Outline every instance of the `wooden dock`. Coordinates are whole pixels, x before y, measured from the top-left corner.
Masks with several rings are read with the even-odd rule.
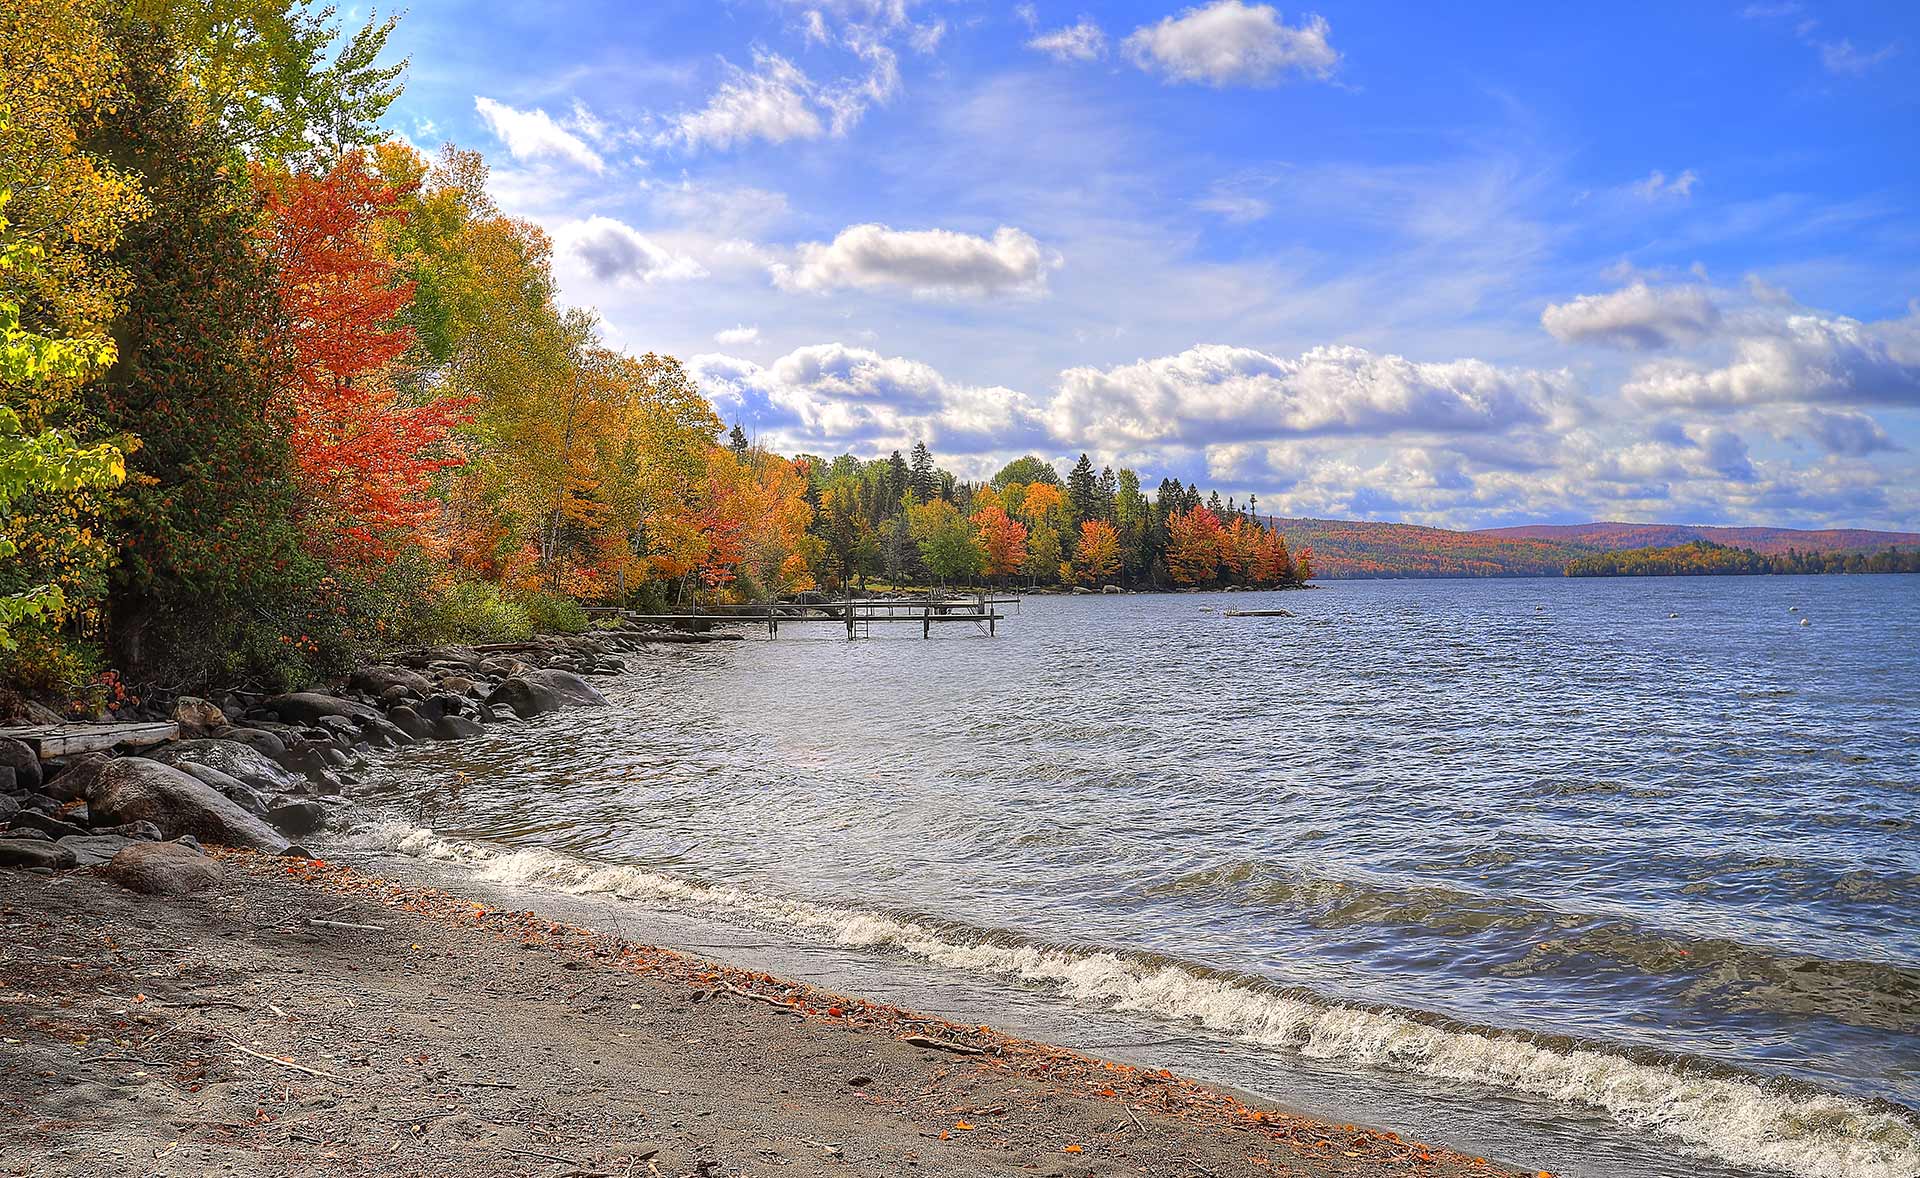
[[[817,602],[779,602],[714,605],[703,611],[660,615],[628,612],[625,616],[633,622],[702,628],[720,625],[765,625],[770,638],[778,636],[781,625],[827,624],[844,627],[848,639],[869,636],[872,624],[919,624],[925,638],[930,638],[936,624],[973,624],[990,637],[997,634],[997,623],[1009,617],[994,607],[1018,604],[1019,598],[995,598],[982,593],[964,597],[849,598]]]
[[[178,724],[170,722],[69,723],[0,728],[0,737],[21,741],[33,749],[41,760],[91,751],[105,751],[122,747],[144,747],[176,740],[179,734]]]

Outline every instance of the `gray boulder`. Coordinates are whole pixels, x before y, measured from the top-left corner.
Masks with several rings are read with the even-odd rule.
[[[397,688],[421,697],[433,691],[433,685],[425,676],[414,670],[396,665],[376,665],[359,669],[350,676],[349,682],[352,687],[373,696],[384,696],[387,692]]]
[[[203,781],[160,761],[128,756],[108,763],[92,781],[88,796],[92,812],[103,825],[150,821],[169,839],[191,834],[208,842],[279,853],[288,846],[286,838]]]
[[[196,848],[180,842],[137,843],[119,852],[102,869],[105,875],[131,890],[146,894],[179,895],[199,890],[217,883],[221,877],[220,866]]]
[[[378,714],[368,705],[317,692],[297,692],[273,697],[263,702],[263,707],[276,713],[286,722],[300,724],[311,724],[326,716],[358,717]]]
[[[275,805],[265,815],[267,822],[289,837],[297,837],[323,828],[326,824],[328,809],[320,803],[312,800],[294,800]]]
[[[265,756],[276,761],[283,757],[287,751],[284,739],[274,732],[259,727],[233,727],[219,733],[219,738],[246,745]]]
[[[438,740],[460,740],[482,735],[483,727],[474,720],[459,715],[444,715],[434,722],[433,735]]]
[[[37,791],[43,783],[43,771],[37,755],[32,748],[20,741],[9,738],[0,738],[0,765],[13,769],[14,788],[27,791]]]
[[[82,836],[68,836],[56,840],[55,846],[65,848],[72,853],[76,865],[82,867],[93,867],[105,864],[121,851],[132,845],[134,840],[121,835],[105,834],[94,834]]]
[[[0,794],[0,825],[6,825],[21,809],[19,802],[12,797],[4,794]]]
[[[39,830],[55,840],[71,835],[83,835],[88,833],[86,827],[36,809],[22,808],[10,819],[10,828]]]
[[[94,774],[112,759],[106,753],[90,752],[74,756],[60,766],[59,771],[46,780],[42,788],[45,794],[63,801],[71,801],[85,796],[89,784]]]
[[[270,807],[266,797],[249,785],[212,767],[192,762],[183,762],[174,766],[219,791],[223,795],[251,813],[264,816]]]
[[[157,747],[146,754],[147,758],[179,769],[188,763],[206,766],[259,790],[270,793],[296,789],[305,784],[300,776],[272,760],[250,745],[227,739],[202,739],[175,742]]]
[[[504,681],[487,696],[486,704],[505,706],[523,719],[570,706],[606,706],[608,702],[602,694],[578,674],[552,668],[529,671]]]
[[[75,857],[72,850],[49,841],[0,837],[0,867],[31,869],[61,870],[75,865]]]
[[[386,719],[414,740],[428,739],[432,734],[432,723],[411,707],[406,705],[399,705],[389,710]]]

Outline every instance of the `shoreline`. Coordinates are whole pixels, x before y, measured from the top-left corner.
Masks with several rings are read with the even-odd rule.
[[[201,1173],[237,1164],[248,1173],[427,1174],[1058,1174],[1063,1178],[1110,1173],[1505,1176],[1523,1172],[1378,1131],[1308,1118],[1183,1079],[843,995],[422,888],[391,883],[338,864],[218,851],[222,880],[192,897],[144,898],[90,873],[0,873],[0,919],[7,925],[6,992],[0,994],[0,1095],[12,1127],[0,1130],[0,1173]]]

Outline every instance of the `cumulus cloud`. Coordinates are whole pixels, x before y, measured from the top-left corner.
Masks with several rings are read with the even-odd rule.
[[[1272,5],[1249,5],[1239,0],[1216,0],[1135,30],[1122,45],[1137,66],[1173,82],[1201,83],[1218,87],[1233,85],[1272,86],[1289,74],[1328,79],[1338,67],[1341,55],[1329,44],[1330,27],[1324,18],[1311,14],[1298,27],[1286,25]]]
[[[577,135],[563,127],[541,109],[522,111],[483,96],[476,96],[474,107],[492,131],[505,145],[510,155],[522,161],[532,161],[545,158],[566,160],[600,174],[606,170],[605,160]]]
[[[1497,432],[1567,419],[1576,411],[1578,394],[1568,373],[1501,369],[1475,359],[1425,364],[1345,346],[1319,347],[1291,360],[1241,346],[1203,345],[1175,355],[1102,370],[1086,367],[1067,369],[1049,411],[1049,424],[1060,440],[1082,439],[1113,447],[1155,442],[1202,446],[1214,443],[1339,434],[1379,436],[1404,432]]]
[[[764,366],[723,354],[696,355],[689,365],[702,387],[725,413],[754,423],[788,449],[820,451],[903,448],[920,438],[946,454],[983,456],[1002,450],[1018,451],[1041,445],[1046,438],[1037,410],[1026,394],[1002,387],[973,386],[950,380],[926,363],[835,342],[801,347]]]
[[[1654,350],[1702,340],[1713,333],[1722,321],[1719,309],[1706,288],[1699,286],[1652,287],[1640,280],[1627,287],[1607,294],[1581,295],[1566,303],[1550,305],[1542,312],[1541,324],[1554,337],[1566,343],[1597,343],[1642,350]]]
[[[569,251],[580,259],[595,278],[603,282],[646,283],[704,277],[707,271],[694,260],[671,252],[624,223],[604,216],[595,216],[559,232]]]
[[[815,139],[825,134],[825,126],[809,99],[818,90],[801,69],[779,55],[757,54],[753,72],[729,65],[729,75],[703,109],[678,115],[659,139],[665,143],[677,142],[691,149],[710,147],[724,149],[757,139],[776,144],[798,139]]]
[[[756,343],[760,340],[760,331],[757,325],[737,325],[737,326],[716,332],[713,337],[714,341],[723,346],[741,346]]]
[[[1026,48],[1044,53],[1061,62],[1098,60],[1106,55],[1107,41],[1104,31],[1091,17],[1082,16],[1076,24],[1038,35],[1026,42]]]
[[[1666,198],[1679,199],[1689,199],[1693,189],[1698,182],[1698,176],[1690,168],[1669,179],[1662,170],[1653,170],[1646,179],[1628,185],[1631,191],[1644,200],[1654,201]]]
[[[919,295],[983,295],[1007,293],[1037,293],[1045,289],[1047,273],[1058,264],[1058,258],[1025,232],[1011,227],[998,228],[991,239],[949,230],[895,230],[880,224],[861,224],[844,229],[831,243],[807,243],[800,246],[798,265],[777,264],[769,268],[775,285],[789,291],[817,291],[838,288],[904,287]]]
[[[1866,414],[1851,410],[1833,411],[1817,408],[1802,407],[1785,411],[1776,422],[1775,433],[1786,438],[1801,437],[1810,440],[1828,454],[1855,457],[1902,450],[1877,420]]]
[[[1735,344],[1729,362],[1716,366],[1671,361],[1638,368],[1622,389],[1632,399],[1646,405],[1722,409],[1776,403],[1920,406],[1920,367],[1897,358],[1880,332],[1852,318],[1797,312],[1777,322],[1751,325]]]

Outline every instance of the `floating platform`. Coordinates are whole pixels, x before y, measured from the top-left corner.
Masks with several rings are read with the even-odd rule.
[[[19,741],[29,746],[41,760],[91,751],[105,751],[123,747],[144,747],[176,740],[179,735],[179,724],[169,722],[150,722],[70,723],[0,728],[0,737]]]
[[[1231,617],[1293,617],[1298,616],[1289,610],[1274,608],[1276,609],[1250,610],[1228,610],[1222,611],[1222,616]]]

